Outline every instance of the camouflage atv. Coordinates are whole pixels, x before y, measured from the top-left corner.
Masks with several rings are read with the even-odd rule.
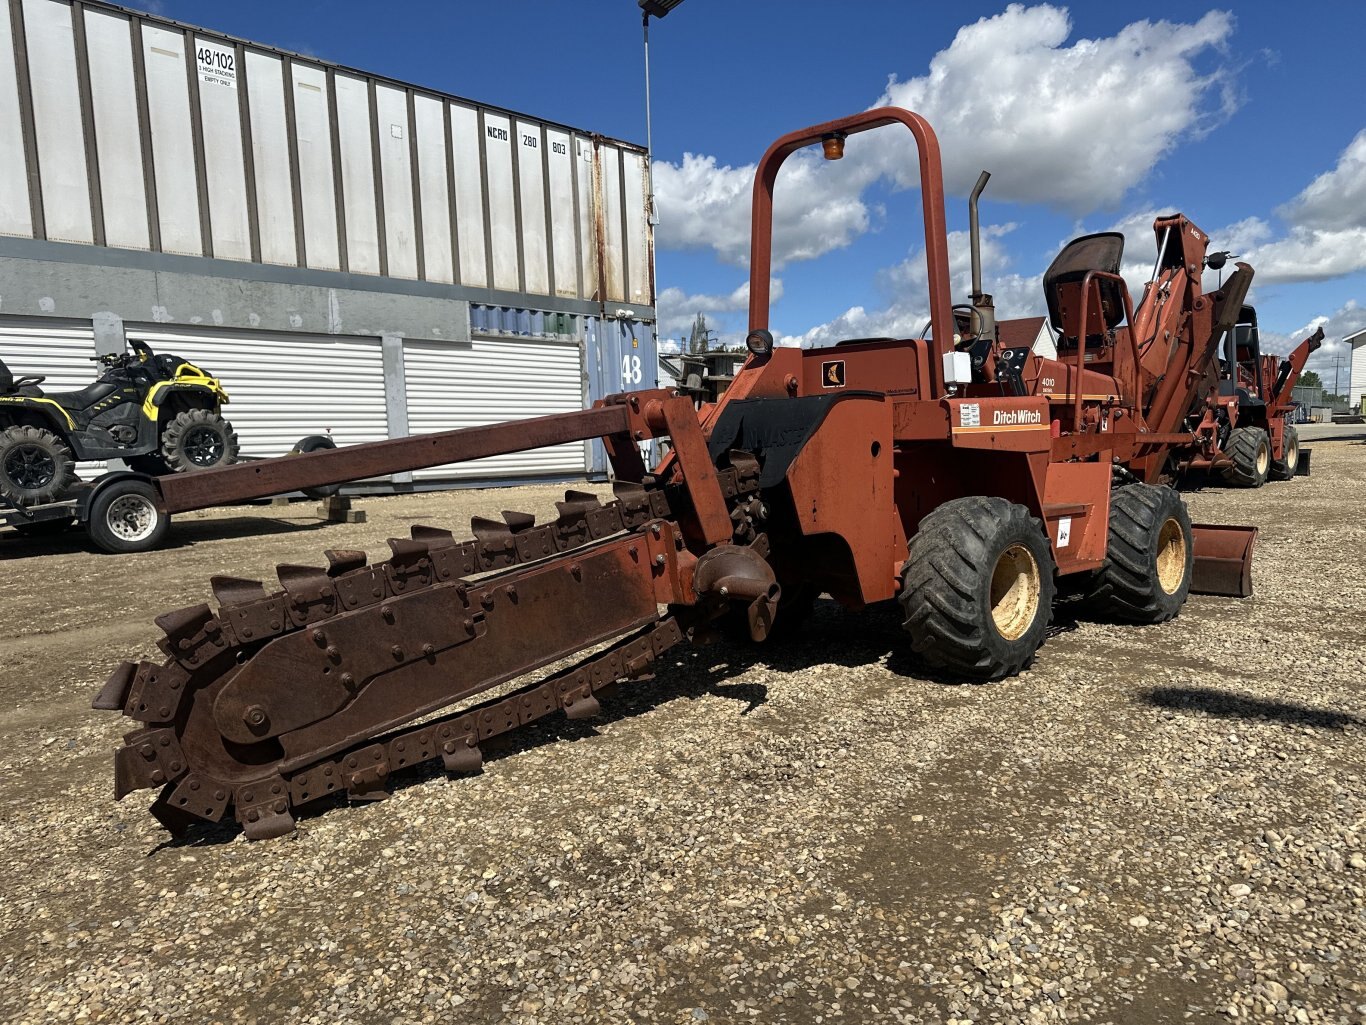
[[[220,412],[229,399],[219,381],[189,362],[172,355],[154,353],[145,342],[131,342],[132,352],[94,357],[105,369],[93,384],[74,392],[45,393],[40,375],[16,378],[0,360],[0,498],[16,506],[38,505],[57,500],[76,482],[75,463],[122,458],[133,469],[150,475],[204,469],[235,463],[239,448],[236,434]]]

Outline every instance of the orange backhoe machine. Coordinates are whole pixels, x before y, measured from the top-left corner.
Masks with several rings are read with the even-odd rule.
[[[1268,481],[1284,481],[1309,472],[1309,450],[1300,448],[1298,430],[1289,420],[1293,409],[1292,394],[1310,355],[1322,345],[1324,333],[1321,325],[1284,359],[1262,352],[1255,308],[1244,304],[1234,329],[1227,335],[1218,354],[1216,383],[1198,399],[1187,421],[1194,435],[1193,444],[1173,454],[1181,470],[1211,470],[1233,486],[1259,487]]]
[[[1247,276],[1206,294],[1200,288],[1205,237],[1182,218],[1172,218],[1164,284],[1133,313],[1112,237],[1092,237],[1070,244],[1047,275],[1048,306],[1063,339],[1057,361],[1000,345],[975,258],[972,304],[952,305],[939,145],[928,122],[903,108],[880,108],[805,129],[778,139],[760,161],[754,186],[749,355],[731,387],[700,415],[688,398],[660,389],[613,396],[581,412],[409,438],[160,479],[161,499],[169,511],[588,438],[603,438],[615,473],[613,501],[571,491],[550,523],[507,511],[500,520],[475,519],[469,542],[440,527],[417,527],[375,566],[359,551],[328,551],[326,567],[280,566],[280,589],[226,576],[211,581],[216,606],[198,605],[159,616],[165,662],[122,663],[96,698],[95,707],[123,712],[137,724],[115,756],[115,796],[156,787],[153,814],[172,831],[233,814],[252,839],[288,833],[298,807],[342,794],[359,801],[385,796],[394,773],[435,758],[453,773],[477,771],[488,739],[560,710],[575,718],[596,713],[602,688],[644,676],[671,645],[704,639],[720,619],[740,619],[756,641],[825,592],[852,610],[893,598],[903,607],[908,644],[933,672],[985,680],[1011,675],[1028,665],[1044,640],[1058,583],[1073,582],[1098,616],[1155,624],[1177,615],[1191,590],[1246,595],[1254,528],[1193,527],[1181,496],[1158,484],[1173,447],[1191,440],[1181,423],[1208,377],[1208,359],[1238,320]],[[817,144],[838,158],[850,136],[887,125],[909,129],[918,147],[931,325],[924,338],[855,340],[818,350],[775,348],[768,329],[773,190],[781,164],[796,150]],[[671,451],[653,470],[642,463],[638,442],[668,438]],[[538,680],[527,675],[591,649],[582,660]],[[470,705],[474,695],[507,684],[497,697]]]

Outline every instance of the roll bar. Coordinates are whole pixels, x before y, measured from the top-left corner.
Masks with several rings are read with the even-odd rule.
[[[899,107],[877,108],[789,133],[776,140],[765,153],[756,170],[752,208],[749,331],[769,328],[773,190],[778,171],[789,155],[805,146],[835,142],[833,149],[827,145],[827,156],[842,154],[845,136],[900,122],[916,139],[921,186],[930,311],[933,334],[933,351],[930,365],[932,398],[944,395],[943,354],[953,334],[952,303],[949,278],[943,181],[939,145],[933,129],[922,116]]]

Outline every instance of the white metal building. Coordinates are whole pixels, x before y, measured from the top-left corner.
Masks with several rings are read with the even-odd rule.
[[[1366,393],[1366,328],[1342,339],[1350,348],[1349,402],[1353,411],[1363,411],[1363,397]]]
[[[0,8],[0,354],[16,373],[44,373],[51,389],[82,387],[93,378],[93,353],[119,350],[130,337],[192,359],[222,378],[233,400],[228,409],[248,455],[279,454],[303,434],[328,431],[342,444],[579,408],[597,395],[655,383],[653,238],[646,208],[646,156],[643,147],[93,0],[10,0]],[[420,481],[579,476],[603,467],[601,448],[578,444],[417,475]]]

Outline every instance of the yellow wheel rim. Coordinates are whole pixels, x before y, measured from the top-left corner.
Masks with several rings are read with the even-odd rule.
[[[1292,476],[1298,462],[1298,442],[1297,438],[1291,438],[1286,447],[1284,462]]]
[[[1263,440],[1258,449],[1256,461],[1256,471],[1259,476],[1265,475],[1268,471],[1270,459],[1270,447],[1269,440]]]
[[[1033,554],[1023,544],[1017,543],[1008,547],[999,557],[993,570],[989,595],[993,622],[1000,635],[1007,640],[1015,640],[1021,637],[1034,622],[1039,608],[1041,583],[1039,566]]]
[[[1180,523],[1175,517],[1167,519],[1163,524],[1159,534],[1156,561],[1157,577],[1159,585],[1166,594],[1174,594],[1181,586],[1186,575],[1187,547],[1185,535]]]

